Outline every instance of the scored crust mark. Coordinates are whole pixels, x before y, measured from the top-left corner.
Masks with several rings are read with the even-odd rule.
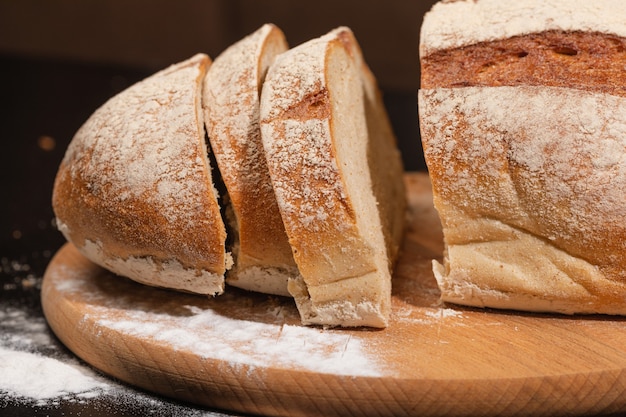
[[[422,58],[422,88],[447,87],[522,85],[542,85],[584,89],[626,96],[626,38],[597,33],[549,31],[544,33],[529,34],[507,39],[481,43],[451,50],[436,51]]]
[[[328,91],[326,88],[321,88],[317,91],[314,91],[306,96],[297,104],[285,110],[279,117],[287,119],[302,120],[302,121],[310,119],[327,119],[330,115],[330,107]]]

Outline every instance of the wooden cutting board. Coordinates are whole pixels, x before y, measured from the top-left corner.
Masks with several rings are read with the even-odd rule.
[[[245,413],[292,416],[371,415],[444,415],[587,414],[626,411],[626,322],[620,318],[594,316],[572,317],[471,309],[441,304],[431,269],[431,260],[441,256],[443,246],[440,224],[433,206],[427,175],[414,173],[406,175],[412,219],[394,280],[393,311],[390,326],[384,330],[327,330],[300,326],[296,308],[290,299],[250,293],[230,288],[225,295],[212,299],[147,287],[113,275],[85,260],[70,243],[62,248],[49,265],[42,287],[42,303],[48,322],[61,341],[79,357],[104,372],[143,389],[197,404]]]

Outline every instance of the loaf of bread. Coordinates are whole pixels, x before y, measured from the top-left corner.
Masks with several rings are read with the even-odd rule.
[[[626,233],[626,23],[622,1],[522,0],[513,3],[494,0],[462,0],[438,2],[424,18],[421,34],[421,88],[419,94],[420,125],[425,156],[433,186],[434,200],[443,225],[445,248],[443,266],[435,261],[433,269],[445,301],[467,305],[546,312],[626,314],[626,258],[624,248]]]
[[[172,66],[134,85],[112,98],[96,111],[77,132],[67,150],[56,177],[53,193],[53,206],[59,229],[88,259],[118,274],[145,284],[204,294],[220,294],[224,288],[224,274],[233,262],[226,248],[226,235],[207,151],[201,101],[202,82],[211,63],[209,56],[199,54],[184,62]]]
[[[260,96],[262,86],[267,70],[277,55],[288,49],[284,34],[276,25],[266,24],[252,34],[229,47],[215,59],[204,80],[203,100],[208,137],[223,181],[226,187],[229,203],[226,208],[226,217],[229,221],[233,243],[231,249],[236,262],[227,277],[227,284],[248,290],[288,296],[287,281],[299,275],[275,198],[263,149],[259,124]]]
[[[261,100],[261,132],[270,174],[283,220],[301,277],[289,281],[289,291],[294,297],[304,323],[332,326],[358,326],[385,327],[388,323],[391,300],[391,271],[401,239],[405,212],[405,199],[400,156],[376,85],[364,62],[356,39],[348,28],[343,27],[298,46],[279,56],[269,71],[263,88]]]
[[[284,35],[276,26],[268,24],[226,49],[214,62],[202,53],[155,74],[115,96],[96,111],[76,133],[59,168],[53,192],[53,205],[60,231],[90,260],[117,274],[145,284],[189,292],[214,295],[222,293],[226,284],[249,290],[294,297],[305,325],[386,327],[390,313],[391,274],[403,233],[406,204],[400,154],[374,77],[366,65],[352,31],[342,28],[288,51]]]

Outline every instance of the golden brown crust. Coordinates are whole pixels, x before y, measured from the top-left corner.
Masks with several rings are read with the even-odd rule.
[[[117,273],[158,286],[183,286],[185,291],[194,291],[194,286],[202,287],[200,291],[210,293],[220,292],[226,267],[225,232],[208,165],[200,105],[200,85],[211,60],[206,55],[197,55],[189,60],[166,69],[133,86],[111,99],[95,112],[77,132],[58,171],[53,194],[53,206],[61,229],[69,240],[96,262],[105,265]],[[160,271],[167,271],[171,263],[181,274],[181,281],[194,281],[206,273],[208,282],[191,284],[160,281]]]
[[[324,36],[301,45],[282,55],[271,69],[262,93],[261,116],[262,135],[272,179],[285,225],[302,277],[289,282],[289,289],[294,297],[304,324],[386,327],[390,308],[391,284],[391,269],[401,233],[405,202],[401,175],[386,176],[381,168],[383,163],[369,163],[379,157],[393,174],[402,169],[395,141],[374,82],[362,59],[356,40],[348,28],[338,28]],[[383,217],[396,215],[395,208],[402,212],[395,221]],[[393,201],[376,200],[388,196],[393,196]]]
[[[348,28],[341,28],[288,52],[282,33],[274,25],[266,25],[222,54],[207,73],[210,59],[202,55],[158,73],[118,95],[93,114],[76,135],[59,170],[53,200],[61,231],[91,260],[117,273],[150,285],[204,293],[221,293],[224,273],[231,266],[225,248],[225,232],[204,139],[204,124],[232,204],[226,208],[226,218],[232,213],[238,261],[229,280],[242,288],[294,296],[305,325],[386,327],[391,306],[391,273],[402,237],[406,204],[400,155],[375,79],[363,61],[357,42]],[[277,54],[281,60],[270,68],[276,72],[264,83],[265,72]],[[281,273],[282,289],[272,278]],[[259,112],[264,113],[261,136]]]
[[[624,155],[617,150],[624,147],[626,128],[626,99],[618,96],[552,87],[518,86],[496,88],[480,87],[422,90],[420,94],[422,129],[425,139],[424,151],[429,165],[436,205],[442,219],[446,246],[446,268],[439,273],[445,300],[465,298],[467,303],[503,306],[508,298],[534,299],[533,303],[511,307],[535,310],[548,307],[567,312],[625,313],[626,263],[622,255],[626,229],[622,221],[626,209],[622,197],[626,184],[626,171],[623,167]]]
[[[350,276],[357,276],[373,270],[371,252],[361,239],[357,230],[355,214],[337,163],[336,151],[331,134],[331,110],[330,97],[325,84],[325,60],[329,50],[342,45],[337,41],[324,39],[310,45],[309,51],[299,53],[302,49],[293,49],[280,57],[272,69],[271,81],[264,86],[263,98],[269,103],[261,108],[265,113],[262,123],[264,144],[271,174],[283,218],[300,272],[310,278],[312,284],[337,280]],[[350,247],[354,257],[349,261],[342,255]]]
[[[425,16],[422,24],[419,50],[421,58],[439,51],[451,50],[462,47],[506,39],[535,33],[552,32],[561,32],[600,33],[610,36],[626,37],[626,23],[621,12],[624,4],[619,0],[596,0],[592,2],[585,0],[522,0],[504,2],[500,0],[458,0],[437,2]]]
[[[204,81],[204,102],[205,120],[210,142],[232,206],[235,224],[231,232],[235,237],[233,253],[236,258],[234,268],[229,272],[228,281],[232,285],[252,290],[287,295],[287,277],[297,275],[297,269],[277,205],[262,146],[259,122],[259,98],[262,84],[266,71],[277,55],[288,49],[283,33],[276,26],[268,24],[228,48],[215,60]]]
[[[626,266],[622,254],[626,231],[621,222],[626,209],[621,196],[626,188],[626,173],[623,166],[626,126],[626,38],[622,37],[623,25],[617,21],[604,25],[592,17],[610,15],[609,1],[593,3],[588,17],[578,7],[559,0],[544,2],[525,0],[507,8],[503,14],[520,25],[510,30],[517,33],[507,37],[508,27],[500,15],[478,13],[503,9],[505,4],[479,0],[475,8],[466,0],[456,4],[473,11],[479,30],[472,32],[468,25],[455,31],[455,39],[440,34],[434,23],[449,19],[441,13],[426,25],[422,62],[422,88],[419,94],[420,123],[425,155],[433,185],[435,204],[442,220],[446,248],[443,265],[433,267],[445,301],[477,306],[553,312],[625,314]],[[531,13],[545,17],[542,30],[531,24],[522,24]],[[445,43],[462,45],[455,48],[433,48]],[[432,29],[434,41],[427,39]],[[572,9],[570,16],[560,12]]]
[[[425,89],[442,87],[539,85],[569,87],[626,96],[626,38],[598,33],[578,32],[546,31],[546,32],[523,35],[501,40],[476,44],[450,50],[437,51],[421,59],[422,73],[421,87]]]

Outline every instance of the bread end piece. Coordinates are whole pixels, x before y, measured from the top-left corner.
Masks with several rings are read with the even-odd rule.
[[[224,273],[233,263],[225,248],[225,229],[220,213],[217,193],[212,181],[210,164],[208,159],[200,101],[201,82],[211,62],[208,56],[200,54],[165,69],[130,87],[105,103],[79,129],[68,148],[55,180],[52,203],[60,230],[87,258],[115,273],[149,285],[211,295],[221,293],[224,288]]]

